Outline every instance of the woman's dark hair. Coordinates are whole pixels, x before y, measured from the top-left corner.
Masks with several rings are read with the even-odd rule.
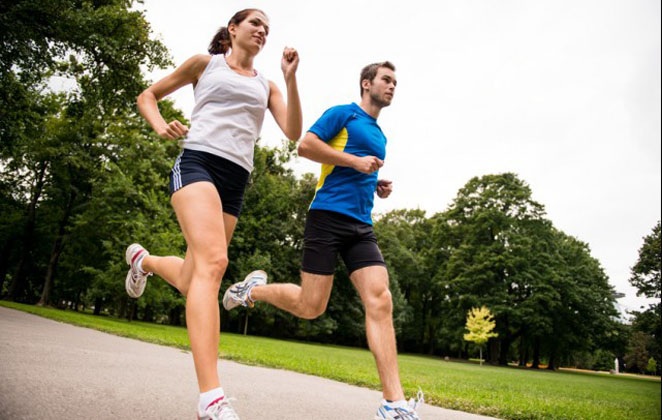
[[[220,28],[214,36],[208,47],[208,51],[211,55],[226,54],[231,47],[232,43],[228,27],[232,24],[238,25],[247,18],[250,13],[255,12],[259,12],[266,15],[262,10],[253,8],[248,8],[235,13],[233,17],[229,20],[227,25]]]
[[[395,72],[395,66],[391,62],[387,61],[382,61],[384,62],[373,63],[366,66],[362,69],[360,79],[360,88],[361,96],[363,95],[363,91],[362,82],[364,80],[372,81],[376,76],[379,68],[385,67]]]

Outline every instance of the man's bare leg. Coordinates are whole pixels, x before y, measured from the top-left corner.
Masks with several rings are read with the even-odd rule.
[[[320,275],[301,272],[301,286],[291,283],[274,283],[256,286],[251,291],[250,296],[253,301],[263,301],[292,314],[298,317],[306,319],[314,319],[324,313],[329,300],[333,283],[333,275]]]
[[[381,266],[371,266],[354,271],[350,277],[361,298],[364,305],[366,316],[366,332],[368,344],[376,362],[378,372],[382,386],[383,398],[390,401],[404,400],[405,396],[400,382],[395,332],[393,324],[392,309],[393,307],[391,293],[388,286],[389,282],[386,268]]]

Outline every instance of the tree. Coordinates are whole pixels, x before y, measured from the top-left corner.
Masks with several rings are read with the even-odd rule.
[[[162,321],[174,324],[179,324],[179,311],[184,309],[184,301],[181,295],[163,281],[152,281],[141,299],[135,301],[129,300],[120,280],[126,276],[127,267],[123,257],[123,251],[130,242],[140,242],[156,255],[184,255],[185,245],[169,200],[168,191],[168,174],[176,157],[180,150],[176,143],[159,138],[141,117],[135,116],[111,123],[105,136],[108,143],[112,145],[98,171],[92,173],[93,178],[92,187],[85,204],[81,206],[70,227],[70,240],[62,258],[63,272],[59,277],[60,286],[55,297],[62,299],[67,292],[67,300],[74,300],[78,295],[98,312],[105,308],[116,315],[139,319],[149,320],[153,313],[167,316]],[[161,101],[161,113],[169,120],[183,118],[180,111],[174,109],[169,101]]]
[[[149,39],[150,29],[143,12],[134,9],[134,0],[7,0],[0,3],[0,118],[0,150],[7,151],[24,137],[24,131],[42,116],[33,105],[35,95],[40,96],[47,88],[45,81],[55,75],[71,84],[70,90],[88,98],[95,93],[106,98],[103,104],[96,101],[87,101],[84,106],[95,107],[109,116],[118,107],[132,107],[136,96],[144,86],[144,80],[141,74],[141,65],[149,69],[169,65],[168,51],[160,41]]]
[[[653,375],[656,373],[657,369],[657,363],[655,359],[651,357],[648,362],[646,369],[646,372],[652,375]]]
[[[523,334],[532,314],[525,303],[534,296],[534,285],[544,283],[546,276],[551,270],[540,245],[546,243],[537,239],[550,230],[550,224],[543,217],[545,207],[531,199],[531,189],[513,173],[505,173],[472,178],[458,193],[457,197],[444,215],[443,221],[448,227],[446,236],[448,243],[436,245],[448,248],[448,261],[439,268],[444,271],[441,276],[455,315],[455,339],[461,343],[465,312],[480,303],[486,305],[494,310],[499,339],[492,341],[487,355],[492,362],[507,365],[512,344]]]
[[[650,357],[647,349],[649,345],[650,336],[640,331],[634,332],[630,341],[630,346],[624,358],[626,365],[626,369],[631,372],[641,373],[645,373],[647,368]]]
[[[657,300],[642,312],[634,312],[633,329],[637,332],[648,336],[646,348],[651,357],[657,360],[662,360],[662,307],[660,303],[662,262],[661,229],[660,220],[652,229],[651,234],[643,238],[644,243],[639,250],[639,256],[638,260],[631,270],[630,283],[637,288],[637,296],[641,295]],[[640,348],[636,343],[631,343],[631,347]],[[656,368],[659,374],[660,366],[656,364]],[[638,364],[643,363],[639,358]],[[633,340],[638,336],[633,335]],[[637,340],[641,342],[641,336]]]
[[[642,246],[639,250],[639,258],[637,262],[631,270],[631,277],[628,281],[638,290],[637,295],[652,298],[660,299],[661,295],[662,250],[661,233],[661,225],[659,220],[654,227],[651,234],[643,238],[644,242]]]
[[[487,307],[483,306],[479,308],[473,308],[467,313],[466,328],[469,332],[463,335],[464,340],[472,342],[479,346],[480,356],[480,364],[481,366],[483,361],[482,354],[482,347],[490,338],[498,336],[498,333],[492,332],[496,325],[493,317],[490,311]]]
[[[557,259],[556,265],[554,270],[556,274],[551,285],[559,294],[551,304],[549,313],[552,329],[541,341],[542,348],[547,353],[548,369],[552,370],[557,368],[562,355],[567,355],[574,352],[593,351],[606,336],[614,331],[617,315],[614,303],[613,287],[609,284],[608,279],[598,261],[590,255],[590,250],[587,244],[556,230],[554,237]]]
[[[132,10],[134,0],[14,0],[1,3],[0,31],[3,35],[0,55],[0,184],[14,186],[13,195],[23,207],[23,216],[18,223],[20,233],[12,237],[14,244],[1,259],[16,261],[8,290],[11,299],[33,302],[40,292],[42,304],[48,303],[54,286],[56,272],[67,245],[68,235],[74,221],[89,202],[92,192],[118,147],[111,139],[110,131],[136,117],[134,106],[136,96],[146,85],[142,73],[142,66],[149,68],[168,65],[167,51],[161,42],[149,39],[150,29],[142,11]],[[53,92],[48,82],[55,75],[69,85],[64,93]]]
[[[502,365],[519,357],[521,366],[531,359],[535,368],[543,357],[550,360],[550,370],[555,367],[561,356],[576,351],[594,351],[604,336],[614,330],[612,316],[616,315],[612,288],[598,261],[592,258],[587,245],[559,231],[545,218],[544,206],[533,200],[530,187],[511,172],[472,178],[460,191],[447,211],[433,217],[427,270],[432,273],[442,292],[435,304],[442,308],[444,320],[443,329],[448,350],[462,352],[465,315],[470,308],[482,305],[489,307],[495,315],[497,338],[489,341],[486,358]]]

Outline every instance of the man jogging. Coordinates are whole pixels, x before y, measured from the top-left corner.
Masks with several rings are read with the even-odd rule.
[[[324,313],[330,297],[338,253],[342,256],[352,282],[359,294],[365,308],[367,341],[375,359],[382,387],[383,398],[374,418],[380,419],[419,420],[415,409],[420,400],[407,402],[400,381],[388,273],[373,230],[371,213],[375,194],[382,198],[388,197],[393,189],[391,181],[378,179],[378,170],[384,163],[387,140],[377,122],[381,109],[390,105],[397,83],[394,65],[387,61],[364,66],[360,76],[361,102],[329,108],[307,132],[298,146],[299,155],[322,164],[321,173],[306,221],[300,285],[289,283],[266,284],[267,274],[260,270],[250,273],[245,280],[229,287],[222,300],[227,311],[241,305],[252,307],[255,301],[264,301],[301,318],[313,319]]]

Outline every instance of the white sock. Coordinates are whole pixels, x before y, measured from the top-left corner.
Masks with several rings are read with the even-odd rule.
[[[383,400],[383,404],[392,407],[397,407],[404,408],[408,407],[408,404],[406,400],[401,400],[393,401]]]
[[[224,391],[222,387],[218,387],[200,394],[199,403],[198,409],[200,413],[203,413],[210,404],[214,401],[224,396]]]
[[[135,265],[138,270],[142,273],[144,274],[147,273],[143,270],[142,263],[147,254],[148,253],[144,252],[140,255],[136,261]]]

